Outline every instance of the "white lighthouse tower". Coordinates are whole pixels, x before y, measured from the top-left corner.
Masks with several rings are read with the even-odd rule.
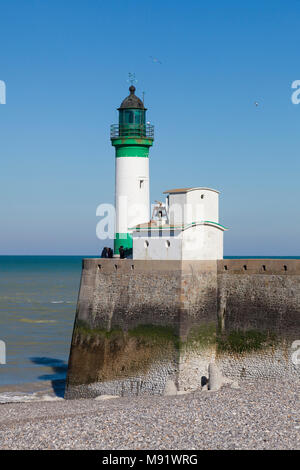
[[[116,149],[115,199],[116,215],[116,222],[114,246],[114,252],[118,255],[120,246],[123,246],[127,256],[130,256],[132,252],[132,227],[149,221],[150,213],[149,172],[149,148],[152,146],[154,138],[154,129],[152,125],[146,123],[146,109],[143,102],[135,95],[135,88],[132,84],[129,89],[130,95],[123,101],[118,109],[119,113],[119,124],[111,125],[111,140],[112,144]]]

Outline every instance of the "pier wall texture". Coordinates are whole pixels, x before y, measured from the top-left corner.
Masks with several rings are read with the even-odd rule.
[[[233,260],[211,261],[151,261],[103,259],[84,259],[69,362],[66,392],[66,398],[93,397],[104,394],[125,396],[146,394],[163,395],[167,381],[172,380],[179,391],[200,389],[208,374],[208,363],[216,362],[226,376],[232,378],[267,379],[273,377],[298,381],[300,368],[292,362],[292,343],[300,338],[300,260]]]
[[[217,359],[225,375],[231,377],[257,379],[279,378],[293,380],[299,380],[300,374],[300,367],[293,363],[292,356],[294,351],[292,346],[295,341],[300,340],[300,260],[277,260],[226,260],[218,261],[218,326]]]

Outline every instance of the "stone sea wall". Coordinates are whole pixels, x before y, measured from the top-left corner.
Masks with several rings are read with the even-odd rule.
[[[173,380],[178,390],[191,390],[199,388],[207,376],[209,363],[216,362],[228,377],[261,378],[277,377],[299,379],[299,366],[294,365],[291,359],[293,341],[300,339],[300,261],[264,260],[180,261],[146,261],[103,259],[84,259],[83,268],[68,369],[66,398],[93,397],[102,394],[124,395],[163,394],[168,380]]]
[[[300,369],[292,361],[292,346],[294,341],[300,340],[300,260],[223,260],[218,262],[218,321],[219,329],[217,351],[217,359],[225,375],[233,377],[255,378],[259,379],[278,378],[293,380],[298,380]]]

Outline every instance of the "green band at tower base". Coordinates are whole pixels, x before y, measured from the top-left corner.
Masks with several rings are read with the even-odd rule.
[[[119,249],[122,245],[125,251],[125,255],[129,256],[128,255],[132,254],[132,249],[133,245],[132,238],[131,234],[127,233],[116,233],[114,241],[114,254],[119,254]]]

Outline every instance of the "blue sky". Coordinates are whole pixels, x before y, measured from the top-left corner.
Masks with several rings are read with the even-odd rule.
[[[114,151],[109,140],[109,125],[118,121],[116,108],[128,93],[128,72],[135,72],[137,79],[137,94],[141,96],[144,90],[149,119],[155,124],[156,138],[151,153],[151,200],[160,199],[163,191],[171,187],[206,186],[221,190],[220,221],[230,229],[225,236],[225,255],[291,256],[300,254],[299,181],[299,149],[300,105],[291,104],[292,82],[300,78],[299,52],[300,34],[300,0],[177,1],[135,0],[0,0],[0,77],[7,85],[7,105],[0,105],[0,146],[1,160],[0,183],[0,254],[98,254],[101,243],[96,237],[96,207],[103,202],[112,203],[114,198]],[[153,62],[149,56],[157,57],[162,63]]]

